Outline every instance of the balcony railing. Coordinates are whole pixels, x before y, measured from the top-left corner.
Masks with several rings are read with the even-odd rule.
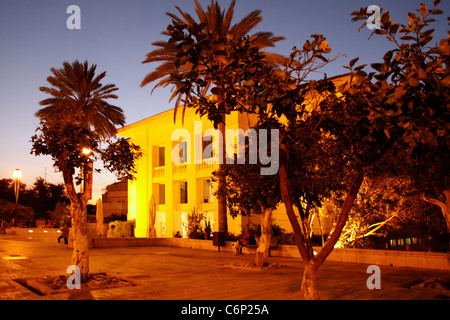
[[[214,168],[214,163],[209,163],[203,162],[200,164],[196,164],[196,168],[198,171],[205,170],[213,170]]]
[[[183,163],[181,164],[179,164],[175,165],[174,172],[174,174],[181,173],[185,173],[187,169],[187,165]]]
[[[159,177],[163,177],[165,174],[165,167],[161,166],[163,167],[158,167],[154,168],[153,176],[156,178]]]

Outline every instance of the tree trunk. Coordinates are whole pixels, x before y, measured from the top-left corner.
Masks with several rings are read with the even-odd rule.
[[[83,201],[78,201],[78,203],[72,203],[70,208],[72,220],[72,226],[74,242],[74,247],[72,255],[72,265],[76,265],[80,268],[81,276],[81,281],[82,283],[86,282],[89,272],[89,250],[88,237],[87,218],[87,214],[86,205],[81,202]]]
[[[446,189],[448,190],[444,190],[445,202],[442,202],[436,199],[425,196],[425,194],[422,194],[422,199],[427,202],[436,205],[440,207],[442,213],[447,225],[448,230],[450,233],[450,189]]]
[[[320,300],[320,297],[316,289],[316,272],[318,268],[318,267],[314,261],[309,262],[311,263],[306,263],[302,281],[301,286],[301,295],[307,300]]]
[[[88,195],[86,191],[83,195],[78,195],[73,182],[72,169],[63,169],[63,177],[66,191],[71,203],[70,208],[74,245],[73,253],[72,255],[71,264],[79,267],[81,275],[81,282],[86,282],[89,274],[89,248],[88,239],[87,216],[87,209],[86,207]],[[86,180],[90,181],[89,176],[93,172],[88,172]]]
[[[342,231],[345,226],[347,222],[349,213],[351,209],[356,198],[362,183],[364,179],[364,171],[360,170],[356,176],[343,204],[339,215],[334,228],[330,236],[325,243],[325,244],[316,256],[315,259],[316,268],[322,264],[334,248],[342,233]]]
[[[315,287],[316,270],[321,266],[336,244],[348,219],[348,215],[359,191],[364,178],[364,172],[361,168],[355,177],[349,192],[344,202],[333,232],[318,254],[314,255],[312,248],[311,238],[303,234],[302,230],[297,217],[293,209],[294,204],[291,197],[291,188],[288,174],[289,154],[289,147],[281,135],[280,138],[280,163],[279,172],[281,196],[286,208],[286,211],[293,230],[296,244],[305,265],[303,280],[301,287],[301,292],[305,299],[320,299]]]
[[[256,266],[261,268],[266,267],[269,254],[270,245],[271,237],[271,223],[272,209],[263,210],[261,225],[261,234],[260,241],[258,247],[256,251],[256,255],[255,262]]]
[[[307,250],[303,234],[298,220],[294,210],[290,192],[290,183],[288,173],[289,151],[287,144],[283,141],[283,137],[280,134],[280,160],[279,173],[281,197],[286,209],[287,216],[293,229],[295,242],[297,247],[304,262],[307,263],[312,257]]]
[[[226,190],[226,178],[224,174],[220,174],[218,178],[218,190],[220,190],[220,193],[218,197],[218,223],[219,223],[218,227],[218,231],[226,234],[228,230],[227,225],[227,213]],[[219,157],[223,160],[219,162],[219,172],[222,173],[223,171],[223,166],[226,162],[225,153],[226,144],[225,146],[225,115],[224,117],[224,122],[219,123],[218,127],[221,134],[222,142],[222,148],[219,148]]]

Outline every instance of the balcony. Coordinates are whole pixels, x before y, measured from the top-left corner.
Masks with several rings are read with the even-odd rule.
[[[163,166],[159,167],[155,167],[153,170],[153,176],[154,178],[163,177],[165,174],[165,167]]]
[[[185,173],[187,169],[187,165],[183,163],[181,164],[179,164],[175,165],[174,170],[174,174]]]
[[[203,161],[201,164],[196,164],[196,167],[197,171],[206,171],[204,170],[212,171],[214,168],[214,163],[207,163]]]

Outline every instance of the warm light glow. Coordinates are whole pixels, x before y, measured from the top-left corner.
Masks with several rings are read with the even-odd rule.
[[[91,155],[89,154],[93,151],[89,148],[83,148],[82,153],[85,155]]]
[[[30,229],[31,230],[28,230],[29,233],[33,233],[34,231]]]
[[[21,179],[21,173],[20,169],[15,169],[13,173],[13,177],[16,179]]]

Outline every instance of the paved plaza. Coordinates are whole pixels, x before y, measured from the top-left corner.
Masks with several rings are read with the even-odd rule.
[[[72,250],[62,243],[58,244],[53,235],[36,239],[28,235],[1,234],[0,239],[0,299],[5,300],[181,300],[299,300],[303,265],[300,259],[270,257],[272,267],[258,271],[244,266],[254,260],[254,255],[241,254],[236,256],[231,253],[172,247],[142,247],[96,248],[90,250],[90,272],[111,274],[131,279],[135,286],[93,290],[75,290],[61,294],[40,295],[21,285],[19,280],[44,276],[64,275],[70,263]],[[368,265],[353,263],[327,262],[318,270],[317,281],[317,288],[322,299],[333,300],[450,300],[449,290],[425,288],[410,289],[417,280],[433,277],[450,278],[449,272],[444,271],[381,266],[381,289],[368,290],[366,282],[370,274],[366,273]]]

